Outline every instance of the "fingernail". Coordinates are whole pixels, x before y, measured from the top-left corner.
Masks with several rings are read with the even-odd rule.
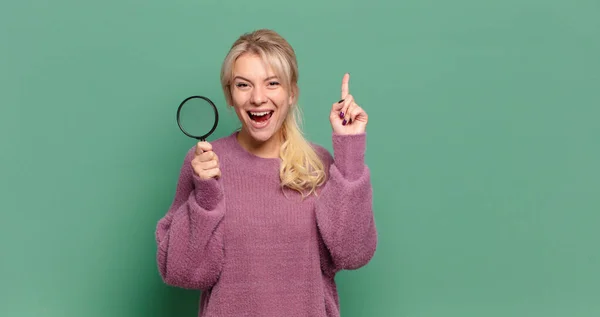
[[[344,113],[342,112],[340,112],[339,116],[341,117],[339,118],[344,118]]]
[[[340,103],[344,101],[346,99],[342,99],[337,103]]]
[[[342,125],[346,125],[347,122],[345,118],[342,123]]]

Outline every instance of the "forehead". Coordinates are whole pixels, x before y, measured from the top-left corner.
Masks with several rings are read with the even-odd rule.
[[[249,79],[255,78],[259,79],[261,78],[265,78],[277,75],[277,72],[269,62],[264,59],[260,56],[255,54],[244,54],[237,58],[233,66],[233,70],[234,76],[241,76],[245,77]]]

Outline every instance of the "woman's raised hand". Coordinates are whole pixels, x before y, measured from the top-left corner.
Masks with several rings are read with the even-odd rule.
[[[365,133],[366,127],[368,120],[368,115],[355,101],[353,96],[349,92],[349,80],[350,76],[347,72],[343,77],[341,91],[341,100],[333,104],[330,116],[330,120],[332,127],[334,133],[342,135]]]

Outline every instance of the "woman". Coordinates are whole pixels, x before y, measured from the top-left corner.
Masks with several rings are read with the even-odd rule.
[[[166,215],[159,221],[156,232],[158,267],[164,282],[177,287],[202,290],[199,316],[340,316],[340,309],[334,276],[342,269],[357,269],[367,264],[373,256],[377,245],[377,235],[372,208],[372,192],[369,170],[365,163],[367,113],[355,101],[348,88],[349,73],[342,78],[341,100],[332,104],[330,118],[332,128],[333,156],[324,148],[305,140],[298,126],[298,69],[294,51],[284,39],[271,30],[260,30],[241,36],[233,45],[222,66],[221,81],[227,104],[234,108],[241,123],[240,130],[210,143],[201,141],[187,153],[181,171],[174,200]]]

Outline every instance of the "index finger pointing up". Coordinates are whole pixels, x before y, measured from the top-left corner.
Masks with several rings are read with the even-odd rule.
[[[349,91],[349,84],[348,86],[349,81],[349,77],[350,77],[349,73],[345,73],[342,81],[341,94],[341,98],[344,99],[348,95]]]

